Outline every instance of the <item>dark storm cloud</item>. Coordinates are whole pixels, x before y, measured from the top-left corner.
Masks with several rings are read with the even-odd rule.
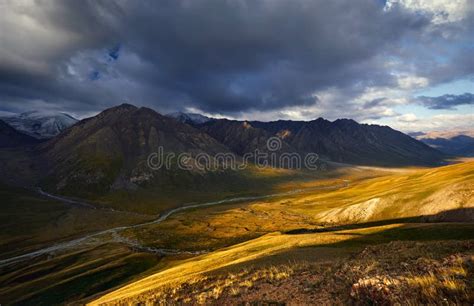
[[[213,1],[166,1],[160,7],[134,6],[130,8],[131,16],[138,17],[131,20],[126,35],[130,39],[130,47],[142,58],[150,60],[159,72],[146,79],[159,84],[169,89],[184,94],[189,100],[189,104],[206,111],[215,112],[236,112],[251,109],[265,110],[294,105],[311,105],[316,102],[311,97],[315,90],[331,86],[344,86],[356,80],[365,83],[373,72],[371,60],[375,54],[407,31],[421,27],[427,22],[423,18],[398,11],[388,14],[383,12],[380,5],[372,1]],[[363,61],[364,69],[359,66]]]
[[[448,94],[436,97],[432,97],[422,96],[418,97],[418,101],[425,106],[431,109],[452,109],[458,106],[465,105],[474,105],[474,94],[470,93],[465,93],[460,95],[456,95]]]
[[[256,0],[229,1],[219,0],[194,0],[126,1],[36,1],[24,5],[11,1],[2,14],[0,44],[0,99],[5,110],[20,110],[26,107],[23,103],[35,103],[77,112],[98,110],[125,101],[136,104],[152,106],[164,112],[189,107],[225,114],[241,113],[250,110],[272,110],[292,106],[310,106],[318,102],[315,92],[329,88],[339,88],[345,92],[359,92],[369,86],[396,86],[397,81],[380,59],[397,48],[402,38],[417,33],[427,26],[429,19],[425,16],[396,7],[384,12],[382,2],[373,0],[330,1]]]

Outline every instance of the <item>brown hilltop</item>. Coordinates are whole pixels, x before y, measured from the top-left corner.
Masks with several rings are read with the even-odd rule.
[[[200,153],[215,154],[219,152],[229,152],[226,148],[208,135],[188,125],[162,115],[149,108],[140,108],[127,104],[123,104],[104,111],[94,117],[82,120],[59,135],[41,146],[41,151],[51,165],[48,184],[55,191],[89,190],[106,191],[112,188],[133,187],[133,183],[144,183],[160,175],[147,168],[146,161],[150,153],[157,152],[159,147],[163,147],[165,153],[170,152],[177,154],[184,152],[194,155]]]

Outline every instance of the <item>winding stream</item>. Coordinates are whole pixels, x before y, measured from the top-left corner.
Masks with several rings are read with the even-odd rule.
[[[294,190],[286,192],[257,196],[239,197],[197,204],[182,206],[168,211],[164,213],[155,220],[128,226],[121,226],[101,231],[68,241],[55,244],[51,246],[27,253],[9,258],[0,260],[0,267],[24,261],[43,255],[78,247],[82,245],[101,244],[108,242],[119,242],[142,251],[151,252],[164,255],[177,254],[199,254],[204,252],[192,252],[176,250],[152,248],[140,245],[138,241],[133,241],[120,236],[119,232],[130,229],[133,229],[161,223],[173,215],[180,212],[191,209],[233,203],[258,200],[295,194],[313,190],[335,190],[349,186],[349,180],[343,180],[341,184],[330,186],[321,186]],[[67,204],[83,206],[92,209],[97,209],[92,205],[48,193],[41,190],[37,190],[41,195],[58,200]],[[102,236],[106,236],[111,235],[111,239],[107,241],[96,239]]]

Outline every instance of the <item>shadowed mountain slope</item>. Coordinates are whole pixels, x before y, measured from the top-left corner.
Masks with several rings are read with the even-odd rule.
[[[164,154],[172,152],[176,154],[183,152],[188,153],[192,156],[199,153],[215,154],[219,152],[228,152],[227,148],[204,133],[188,125],[159,114],[153,110],[146,108],[138,108],[132,105],[125,104],[105,110],[95,117],[82,120],[61,134],[41,146],[42,155],[51,165],[47,184],[50,189],[57,191],[95,190],[103,193],[112,189],[134,189],[138,186],[160,179],[166,170],[152,171],[147,164],[147,158],[152,153],[159,152],[159,147],[163,148]],[[172,165],[176,165],[176,159]]]
[[[337,162],[371,165],[391,166],[396,165],[431,165],[440,163],[444,157],[442,153],[409,136],[385,126],[359,124],[353,120],[339,119],[333,122],[321,118],[308,122],[298,121],[283,121],[265,122],[251,121],[213,120],[196,126],[239,154],[253,151],[265,147],[268,137],[276,136],[281,139],[283,148],[287,151],[302,153],[313,152],[319,154],[322,158]]]
[[[22,133],[18,131],[0,119],[0,148],[15,147],[26,145],[30,145],[33,144],[38,143],[38,140],[28,135]]]
[[[263,152],[268,152],[267,143],[270,137],[276,136],[276,135],[264,129],[258,127],[254,127],[252,123],[247,121],[239,121],[223,119],[213,120],[197,126],[201,130],[214,138],[231,149],[235,154],[243,155],[246,153],[252,153],[256,150]],[[296,152],[283,140],[277,153],[288,151]]]

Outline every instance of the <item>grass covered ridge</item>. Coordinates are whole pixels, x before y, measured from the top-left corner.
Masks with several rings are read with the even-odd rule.
[[[214,252],[180,262],[176,265],[105,295],[91,304],[124,302],[151,301],[168,292],[166,288],[178,286],[186,282],[193,282],[214,271],[223,271],[237,265],[247,267],[256,261],[264,263],[274,257],[284,253],[291,259],[291,254],[314,253],[314,249],[328,248],[341,250],[333,258],[362,250],[368,245],[376,245],[396,241],[420,241],[424,243],[435,240],[451,242],[474,239],[474,223],[423,223],[419,222],[464,221],[472,221],[473,200],[474,162],[467,162],[431,169],[412,169],[395,171],[371,178],[359,178],[356,173],[360,170],[355,169],[344,177],[351,184],[339,189],[322,189],[248,203],[244,206],[234,205],[184,212],[171,218],[157,228],[140,231],[141,236],[150,239],[147,243],[157,243],[151,234],[158,231],[166,236],[166,227],[173,228],[179,235],[189,233],[197,241],[195,245],[202,241],[221,241],[221,244],[208,245]],[[239,236],[251,240],[234,245],[231,240]],[[404,287],[417,281],[402,281]],[[362,297],[362,292],[352,294]],[[192,232],[201,225],[201,230]],[[261,237],[250,237],[253,233]],[[295,233],[301,234],[283,234],[282,232]],[[405,275],[403,279],[411,279]],[[239,231],[238,227],[246,229]]]
[[[232,270],[232,266],[247,267],[252,266],[252,262],[257,262],[261,265],[265,265],[265,258],[269,258],[283,252],[287,260],[291,260],[293,251],[306,252],[312,256],[317,253],[318,247],[321,251],[319,255],[327,261],[331,262],[339,257],[344,258],[347,253],[343,251],[339,252],[340,256],[335,256],[332,251],[330,257],[323,257],[327,247],[344,249],[363,250],[366,245],[377,245],[394,240],[398,232],[404,241],[403,230],[415,230],[418,234],[410,236],[408,241],[431,241],[438,238],[429,235],[437,231],[444,240],[457,239],[461,238],[456,234],[460,231],[465,233],[461,240],[474,239],[474,224],[393,224],[390,225],[352,230],[347,230],[314,234],[287,235],[275,233],[266,235],[256,239],[181,262],[175,266],[133,283],[106,295],[91,303],[91,305],[112,304],[119,302],[125,302],[134,303],[160,299],[160,294],[165,294],[169,288],[178,288],[186,283],[198,282],[205,275],[214,271],[220,270],[219,275],[228,269]],[[310,256],[303,261],[315,261]],[[194,291],[194,295],[200,293]],[[390,235],[385,234],[390,231]],[[298,269],[297,265],[293,268]]]

